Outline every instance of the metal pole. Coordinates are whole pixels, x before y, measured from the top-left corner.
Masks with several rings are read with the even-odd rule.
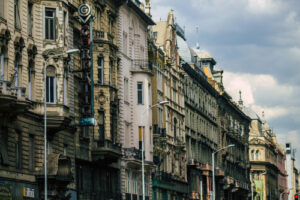
[[[47,97],[46,90],[46,64],[48,60],[48,58],[44,63],[44,195],[45,195],[44,199],[47,200],[47,104],[46,102],[47,100],[46,95]]]
[[[251,181],[251,200],[253,200],[253,181]]]
[[[213,174],[215,174],[214,170],[215,172],[214,161],[214,156],[215,152],[213,152],[212,155],[212,173],[213,187],[213,195],[212,193],[213,197],[212,199],[215,200],[215,175]]]
[[[91,61],[91,65],[90,63],[91,69],[90,73],[91,85],[91,114],[92,116],[90,117],[94,118],[94,89],[93,72],[93,17],[91,16],[90,21],[90,47]],[[91,7],[91,14],[92,16],[93,15],[93,11]]]

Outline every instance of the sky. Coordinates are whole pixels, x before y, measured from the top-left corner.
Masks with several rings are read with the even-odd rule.
[[[151,13],[154,21],[165,21],[169,11],[173,8],[176,21],[185,31],[187,42],[191,47],[195,47],[198,41],[201,50],[207,51],[217,62],[216,68],[224,70],[224,83],[225,89],[237,102],[239,98],[239,90],[241,90],[244,105],[251,107],[259,116],[264,111],[267,122],[276,134],[278,142],[284,147],[286,142],[291,142],[292,148],[296,148],[296,164],[300,169],[300,0],[295,0],[150,0],[151,6]]]

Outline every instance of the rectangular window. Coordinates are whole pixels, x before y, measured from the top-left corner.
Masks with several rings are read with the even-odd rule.
[[[109,79],[109,84],[112,85],[113,79],[112,81],[113,67],[113,61],[114,60],[110,59],[110,66]]]
[[[29,67],[28,72],[28,99],[31,100],[32,100],[32,69],[33,68]]]
[[[129,88],[128,83],[128,78],[124,78],[124,101],[128,102],[129,100],[128,96],[129,98],[129,90],[128,86]]]
[[[47,103],[56,103],[56,82],[55,77],[49,76],[47,76],[46,81],[46,97]]]
[[[51,147],[52,149],[52,141],[48,140],[47,143],[47,153],[48,155],[51,154],[52,150]]]
[[[34,165],[34,136],[30,134],[29,137],[29,170],[33,171],[35,166]]]
[[[55,33],[56,35],[55,27],[55,9],[46,8],[45,11],[45,39],[48,40],[55,40]]]
[[[143,83],[142,82],[138,82],[137,85],[137,104],[143,104]]]
[[[128,50],[127,43],[128,39],[127,34],[126,32],[123,32],[123,52],[126,56],[127,54],[127,48]]]
[[[104,144],[104,138],[105,140],[104,133],[105,135],[104,128],[104,113],[103,111],[99,111],[99,119],[98,121],[99,125],[98,123],[99,131],[98,129],[99,137],[99,142],[103,144]]]
[[[28,3],[28,14],[27,12],[28,16],[27,15],[28,19],[28,23],[27,25],[28,35],[31,36],[32,36],[33,22],[33,12],[32,14],[33,10],[33,5],[32,3]]]
[[[131,182],[130,171],[126,170],[126,193],[131,193],[130,186],[131,188],[131,183],[130,185]]]
[[[4,80],[4,68],[5,70],[4,65],[4,53],[1,53],[0,62],[0,68],[1,66],[0,71],[1,69],[0,73],[1,71],[0,75],[0,77],[1,75],[0,80]]]
[[[17,62],[15,64],[15,70],[14,79],[15,87],[18,87],[19,85],[19,66]]]
[[[15,28],[20,29],[21,29],[20,15],[19,6],[19,0],[14,0],[14,16],[15,24]]]
[[[98,63],[98,82],[99,84],[103,84],[104,82],[104,59],[103,57],[99,57],[97,63],[98,61],[97,65]]]
[[[67,40],[66,36],[67,32],[66,34],[67,30],[66,32],[67,22],[67,15],[66,11],[64,11],[63,25],[63,29],[64,43],[65,46],[66,42],[66,38]]]
[[[65,144],[63,146],[63,155],[66,156],[67,156],[67,152],[68,146],[69,145]]]
[[[22,138],[21,138],[22,136],[20,132],[17,132],[16,137],[15,152],[16,158],[15,156],[16,160],[16,167],[17,169],[21,169],[22,167]]]
[[[159,71],[157,71],[157,86],[158,90],[162,91],[162,73]]]
[[[63,92],[64,90],[63,96],[64,94],[64,105],[68,105],[68,81],[67,72],[64,72],[63,85],[64,83],[63,87],[64,85],[64,89]]]
[[[151,88],[151,84],[148,84],[148,99],[149,103],[148,101],[150,107],[152,105],[152,101]]]

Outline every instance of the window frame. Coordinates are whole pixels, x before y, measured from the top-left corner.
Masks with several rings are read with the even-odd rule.
[[[34,25],[33,20],[33,4],[29,2],[28,1],[28,5],[27,16],[28,14],[27,19],[28,19],[27,24],[27,31],[29,36],[32,36],[33,34],[32,35],[33,31],[33,23]]]
[[[21,26],[22,22],[21,24],[20,11],[20,1],[18,0],[14,0],[14,27],[17,29],[21,29]]]
[[[57,97],[56,80],[56,70],[54,66],[51,65],[47,67],[47,68],[52,67],[53,67],[55,71],[54,72],[54,76],[50,76],[46,74],[46,103],[49,104],[56,104],[57,102]],[[51,90],[51,86],[50,81],[54,82],[53,83],[52,85],[53,91],[53,101],[51,101],[51,95],[50,97],[51,93],[50,95]],[[46,73],[47,73],[47,69],[46,69]]]
[[[45,33],[45,40],[54,41],[56,40],[55,35],[56,37],[56,25],[55,21],[56,15],[56,10],[57,9],[53,8],[46,7],[44,13],[45,25],[44,29]],[[51,11],[53,14],[53,16],[51,17],[46,15],[47,13],[47,11]],[[52,26],[53,30],[53,35],[51,35],[51,28]],[[53,24],[51,27],[51,25],[50,20],[53,20]],[[48,30],[47,32],[47,28],[48,26]],[[48,21],[49,19],[49,23]]]
[[[5,53],[3,52],[1,52],[0,57],[0,80],[4,80],[5,74]]]
[[[102,85],[104,84],[104,58],[105,57],[101,56],[99,57],[98,58],[97,64],[98,66],[98,83]],[[99,78],[100,76],[101,80]]]
[[[137,82],[137,104],[139,105],[143,105],[144,104],[143,91],[143,82]],[[139,88],[139,84],[141,87],[142,88]]]

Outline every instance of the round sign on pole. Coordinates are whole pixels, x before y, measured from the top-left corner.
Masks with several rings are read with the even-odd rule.
[[[91,7],[87,4],[81,4],[78,8],[78,12],[80,20],[84,23],[86,23],[89,19],[91,16]]]

